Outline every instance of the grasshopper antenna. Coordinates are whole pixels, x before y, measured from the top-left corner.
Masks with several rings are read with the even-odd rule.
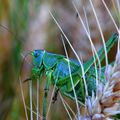
[[[20,69],[19,75],[20,77],[22,73],[22,69],[27,56],[28,56],[29,54],[30,56],[32,51],[29,51],[29,52],[24,55],[26,56],[23,56],[23,58]],[[23,82],[26,82],[32,79],[30,78],[25,79]],[[32,63],[32,65],[33,65],[33,64]]]

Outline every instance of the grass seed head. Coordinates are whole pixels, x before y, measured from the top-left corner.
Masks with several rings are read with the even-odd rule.
[[[92,93],[92,97],[87,97],[86,100],[85,113],[82,118],[85,120],[112,120],[112,116],[115,115],[120,112],[120,108],[119,105],[118,100],[120,100],[120,52],[118,51],[117,53],[115,62],[113,67],[110,65],[106,66],[105,75],[106,82],[105,84],[99,83],[97,87],[96,94],[97,95],[93,94]]]

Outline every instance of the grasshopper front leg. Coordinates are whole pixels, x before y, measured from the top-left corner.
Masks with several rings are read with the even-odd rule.
[[[48,93],[51,82],[51,80],[52,70],[50,70],[46,72],[46,81],[44,90],[45,90],[43,101],[43,120],[46,120],[47,106],[47,101]]]

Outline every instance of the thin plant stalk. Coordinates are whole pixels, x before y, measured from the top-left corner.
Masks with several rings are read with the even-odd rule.
[[[37,120],[39,120],[39,97],[40,91],[39,93],[40,89],[40,80],[38,78],[37,83],[37,109],[36,107],[37,115]]]
[[[42,119],[43,118],[42,115],[41,116],[38,112],[38,116],[37,114],[35,111],[32,111],[34,115],[35,114],[37,116],[39,117],[37,118]],[[30,108],[29,107],[25,107],[29,110],[30,112]]]
[[[118,6],[119,6],[117,2],[117,0],[116,1],[116,5],[115,6],[115,1],[113,0],[112,0],[113,8],[115,12],[115,14],[118,20],[119,26],[120,24],[120,19],[119,21],[120,15],[120,11],[118,10],[120,10]],[[117,8],[116,6],[117,4]],[[120,29],[120,26],[119,27]]]
[[[77,118],[74,112],[70,106],[68,104],[63,98],[60,92],[59,91],[60,99],[62,98],[66,106],[71,112],[75,118],[77,120]]]
[[[88,20],[86,12],[85,7],[83,7],[84,15],[85,17],[86,27],[89,34],[90,36],[90,30]]]
[[[60,93],[59,96],[60,94],[60,99],[61,99],[64,107],[70,119],[71,120],[72,120],[72,118],[68,110],[63,98],[62,97]]]
[[[111,13],[104,0],[102,0],[102,2],[106,9],[114,25],[119,35],[119,29]],[[120,40],[118,40],[118,51],[120,48]]]
[[[76,104],[78,115],[80,115],[80,112],[77,98],[76,93],[74,87],[74,85],[71,72],[70,64],[68,55],[64,41],[63,36],[61,34],[62,41],[64,48],[66,56],[67,57],[69,70],[71,83],[72,84],[72,88],[74,93]]]
[[[56,24],[60,30],[67,41],[71,48],[77,59],[80,64],[82,71],[82,76],[83,78],[86,91],[87,91],[87,87],[85,79],[85,74],[83,66],[81,61],[78,55],[77,56],[77,52],[75,50],[67,37],[59,24],[51,12],[49,11],[50,14]],[[87,93],[86,92],[86,94],[87,94]]]
[[[81,61],[75,50],[71,44],[69,40],[65,34],[61,27],[53,15],[50,11],[51,10],[48,10],[51,16],[58,27],[62,33],[66,40],[70,46],[77,59],[80,64],[82,72],[83,82],[84,80],[84,84],[86,91],[85,89],[86,92],[86,96],[88,94],[87,89],[87,85],[85,79],[85,74],[83,66]]]
[[[91,45],[93,57],[94,59],[94,63],[96,76],[96,87],[98,84],[98,75],[97,66],[95,58],[95,53],[92,46]],[[83,6],[83,9],[85,17],[86,23],[86,27],[88,31],[88,32],[90,36],[90,30],[88,21],[85,8]]]
[[[23,89],[21,81],[21,78],[19,76],[20,88],[20,89],[22,97],[24,107],[26,118],[26,120],[28,120],[28,116],[27,111],[25,100]]]
[[[112,20],[115,27],[118,33],[119,29],[112,15],[105,2],[103,1],[105,0],[102,0],[102,2],[106,9],[111,19]]]
[[[99,58],[99,57],[93,43],[91,37],[88,32],[82,19],[80,14],[79,13],[79,12],[74,2],[73,1],[73,5],[76,11],[81,22],[86,33],[89,39],[91,46],[93,49],[97,58],[100,71],[99,72],[99,78],[101,74],[101,64]]]
[[[32,103],[32,80],[30,80],[29,83],[29,88],[30,100],[30,119],[33,120],[33,114],[32,110],[33,112]]]
[[[89,0],[94,14],[96,20],[99,30],[102,40],[105,54],[106,58],[105,56],[106,66],[108,66],[108,57],[106,48],[105,41],[102,30],[100,24],[100,23],[97,16],[95,9],[91,0]]]

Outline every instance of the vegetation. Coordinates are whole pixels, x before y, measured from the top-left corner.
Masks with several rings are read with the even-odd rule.
[[[46,119],[57,120],[66,119],[93,120],[100,119],[104,120],[113,119],[120,119],[118,113],[120,112],[119,108],[119,66],[120,57],[119,48],[119,27],[120,19],[119,0],[113,1],[114,0],[108,1],[101,0],[75,1],[76,2],[53,0],[49,1],[37,0],[32,1],[26,0],[0,0],[0,37],[1,41],[0,48],[0,120],[21,120]],[[45,54],[46,58],[34,52],[35,49],[43,49],[49,52]],[[74,74],[73,66],[77,66],[79,76],[81,80],[79,80]],[[100,48],[102,48],[102,54],[99,52]],[[59,82],[55,82],[58,76]],[[116,46],[114,40],[118,41]],[[55,62],[59,66],[54,66]],[[65,71],[66,76],[64,76],[63,71]],[[63,75],[58,75],[60,71]],[[41,69],[37,66],[41,65]],[[39,59],[35,56],[40,56]],[[49,85],[49,92],[47,91]],[[54,65],[51,65],[53,61]]]

